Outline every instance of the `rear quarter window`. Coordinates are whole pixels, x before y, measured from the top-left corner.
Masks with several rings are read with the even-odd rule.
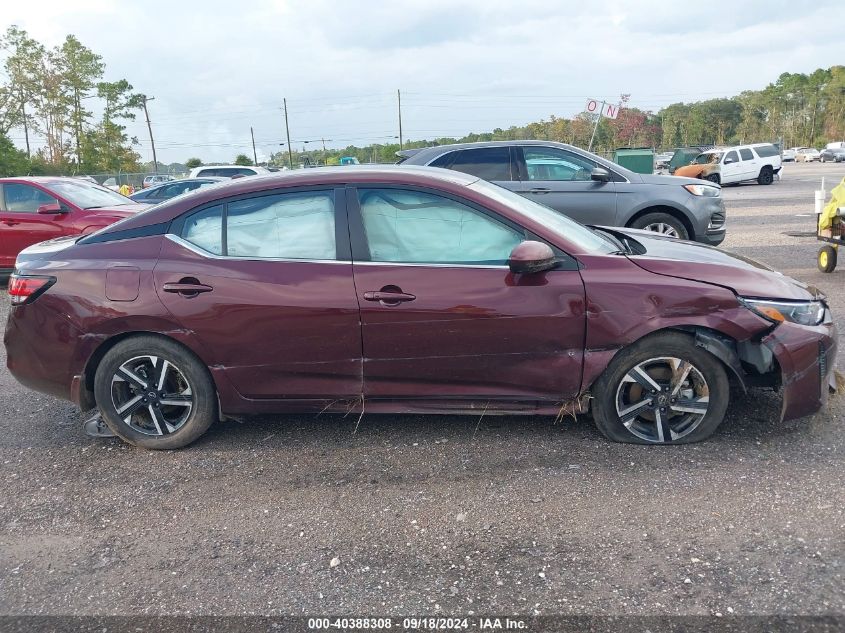
[[[778,149],[773,145],[768,144],[759,146],[753,148],[757,155],[762,158],[775,156],[779,155]]]

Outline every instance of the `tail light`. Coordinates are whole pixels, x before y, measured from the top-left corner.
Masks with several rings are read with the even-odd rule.
[[[12,306],[24,305],[33,301],[55,283],[55,277],[43,276],[22,276],[14,274],[9,277],[8,290]]]

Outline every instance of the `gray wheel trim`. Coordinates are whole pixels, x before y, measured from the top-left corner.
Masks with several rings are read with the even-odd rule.
[[[668,224],[663,222],[656,222],[648,224],[644,227],[646,231],[647,230],[662,234],[671,237],[679,238],[679,234],[675,228]]]
[[[166,436],[179,430],[189,418],[195,403],[195,399],[192,388],[183,371],[168,360],[152,355],[142,355],[131,358],[120,365],[111,379],[111,392],[112,404],[122,422],[139,433],[155,436]],[[140,362],[149,363],[152,370],[152,376],[143,377],[132,370]],[[127,385],[132,396],[117,401],[116,397],[120,384]],[[166,386],[178,383],[180,379],[187,387],[178,393],[170,393],[164,390]],[[156,431],[141,426],[136,420],[135,416],[146,417]]]
[[[674,357],[656,357],[639,363],[626,373],[617,387],[615,401],[617,416],[624,427],[636,437],[652,443],[670,443],[691,434],[701,423],[709,410],[709,388],[703,375],[691,362]],[[673,375],[669,382],[655,380],[646,370],[652,365],[668,365]],[[632,383],[639,384],[643,390],[643,398],[636,403],[624,402],[626,387]],[[696,397],[693,387],[697,385],[704,394]],[[654,421],[641,417],[648,412],[654,417]],[[654,426],[654,432],[651,436],[643,430]],[[693,397],[688,396],[689,389],[693,389]]]

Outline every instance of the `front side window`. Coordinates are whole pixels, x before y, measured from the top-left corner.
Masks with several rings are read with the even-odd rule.
[[[359,189],[359,197],[362,219],[372,261],[405,263],[505,265],[512,249],[525,239],[522,232],[460,202],[438,195],[418,191],[386,189]]]
[[[743,161],[745,161],[754,160],[754,156],[751,150],[747,148],[742,148],[744,149],[740,149],[740,155]]]
[[[464,150],[459,151],[450,169],[473,175],[489,181],[506,181],[513,180],[511,170],[510,152],[508,147],[492,147]]]
[[[527,173],[529,181],[591,181],[591,172],[597,166],[594,162],[570,152],[554,148],[531,146],[524,146],[523,151]]]
[[[10,212],[27,213],[35,213],[39,206],[46,204],[57,204],[58,200],[32,185],[16,183],[3,184],[3,189],[5,200],[5,210]]]
[[[724,161],[725,164],[729,163],[733,163],[738,161],[738,155],[736,151],[733,150],[728,152],[725,156]]]

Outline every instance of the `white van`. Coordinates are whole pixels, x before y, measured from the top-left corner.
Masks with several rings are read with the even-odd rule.
[[[222,165],[208,165],[195,168],[191,170],[188,177],[192,178],[214,176],[218,177],[249,176],[271,173],[266,167],[255,166]]]
[[[718,160],[720,167],[719,182],[723,185],[755,180],[760,184],[768,185],[774,181],[775,175],[780,172],[782,165],[780,153],[777,147],[769,143],[754,144],[714,149],[703,153],[703,155],[718,155]],[[695,162],[702,162],[697,157]]]

